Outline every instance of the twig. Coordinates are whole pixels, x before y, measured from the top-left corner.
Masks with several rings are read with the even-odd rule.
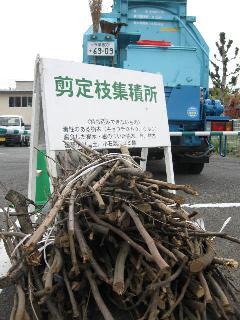
[[[119,166],[120,162],[121,161],[117,160],[110,170],[106,172],[106,173],[99,181],[94,184],[93,189],[93,190],[97,190],[99,191],[103,186],[106,181],[113,173],[118,166]]]
[[[31,307],[36,320],[39,320],[39,318],[35,309],[33,302],[33,286],[31,277],[31,273],[29,271],[28,274],[28,286],[29,298]]]
[[[46,293],[50,293],[52,290],[52,286],[53,276],[55,273],[59,273],[62,268],[63,264],[63,260],[60,251],[57,249],[55,249],[55,255],[52,263],[49,270],[48,271],[46,275],[45,284],[45,291]]]
[[[10,237],[25,238],[26,236],[26,234],[21,232],[11,232],[1,231],[0,233],[0,237],[2,236],[6,237]]]
[[[95,279],[94,279],[91,271],[90,270],[86,270],[85,273],[88,279],[92,292],[94,298],[105,320],[114,320],[114,319],[104,302],[101,296],[96,283]]]
[[[28,252],[32,252],[36,246],[37,243],[41,238],[45,232],[48,227],[52,222],[57,215],[61,208],[64,201],[66,197],[68,197],[72,190],[72,185],[70,182],[70,184],[66,186],[56,202],[53,207],[48,214],[45,219],[27,242],[24,247],[25,251]]]
[[[175,303],[173,304],[169,310],[165,312],[163,316],[162,315],[161,319],[167,319],[172,313],[178,305],[183,299],[186,292],[188,286],[191,280],[191,279],[190,275],[182,288],[181,292]]]
[[[155,243],[158,249],[163,252],[171,258],[176,262],[178,261],[177,257],[174,254],[174,253],[169,250],[158,241],[156,239]]]
[[[125,204],[123,204],[123,208],[126,210],[133,220],[139,232],[145,241],[151,253],[154,260],[158,266],[162,271],[169,268],[169,266],[166,262],[161,256],[157,248],[153,239],[146,230],[142,224],[139,218],[132,208],[128,206]]]
[[[89,261],[90,261],[91,264],[95,272],[98,276],[98,277],[104,281],[108,284],[110,284],[112,283],[112,279],[109,279],[96,260],[93,256],[91,251],[85,239],[82,231],[80,226],[78,222],[76,220],[75,225],[75,234],[78,241],[81,252],[82,254],[84,264],[85,263]]]
[[[100,156],[100,153],[97,151],[89,147],[74,137],[73,139],[74,141],[75,142],[82,148],[84,149],[91,154],[95,155],[96,156]]]
[[[186,193],[193,195],[198,195],[197,191],[194,190],[191,186],[187,185],[177,185],[166,182],[161,181],[152,179],[146,179],[145,177],[144,181],[155,184],[157,184],[160,188],[172,190],[181,190],[185,192]]]
[[[14,297],[14,301],[10,316],[9,320],[15,320],[15,316],[17,307],[17,293],[15,293]]]
[[[100,166],[96,168],[96,169],[86,176],[81,186],[81,189],[83,189],[89,186],[92,182],[100,173],[103,169],[103,166]]]
[[[128,242],[133,248],[146,257],[147,260],[152,261],[153,259],[151,255],[142,247],[135,242],[123,232],[117,228],[116,228],[110,224],[107,223],[98,218],[96,214],[90,209],[89,208],[88,214],[95,222],[103,226],[107,227],[107,228],[115,233],[124,240]]]
[[[62,315],[60,315],[51,297],[48,297],[47,301],[46,299],[46,304],[48,309],[50,313],[53,318],[53,319],[60,320],[64,320]],[[33,276],[34,280],[39,290],[43,290],[43,286],[38,274],[34,268],[31,269]]]
[[[15,287],[17,288],[18,301],[15,315],[15,319],[22,319],[24,315],[25,311],[25,294],[21,286],[19,284]]]
[[[78,190],[74,189],[73,189],[71,193],[69,204],[69,213],[68,228],[69,234],[74,234],[74,203],[76,195],[76,191]]]
[[[69,296],[72,307],[73,313],[73,318],[77,318],[78,319],[80,318],[80,314],[78,308],[77,303],[75,299],[74,295],[72,291],[71,286],[69,282],[65,268],[63,270],[63,276],[64,280]]]
[[[103,199],[101,195],[98,191],[93,189],[93,188],[89,186],[90,189],[93,193],[95,198],[98,203],[99,207],[101,210],[105,209],[105,207],[106,207]]]
[[[228,235],[224,233],[208,232],[203,232],[194,230],[190,230],[189,233],[192,236],[207,238],[217,237],[225,239],[236,243],[240,244],[240,239],[238,239],[234,237]]]
[[[205,298],[206,303],[209,304],[207,303],[212,303],[212,296],[210,292],[210,290],[204,275],[203,272],[200,272],[198,275],[200,282],[204,290]]]
[[[207,277],[209,279],[210,285],[215,294],[219,297],[221,304],[222,305],[224,309],[230,307],[230,304],[228,299],[221,288],[217,281],[209,273]]]
[[[79,153],[80,157],[81,155],[81,160],[82,160],[84,164],[88,164],[88,161],[91,161],[91,159],[88,155],[84,153],[79,150],[78,150],[71,145],[70,143],[65,140],[63,142],[69,147],[76,152]]]

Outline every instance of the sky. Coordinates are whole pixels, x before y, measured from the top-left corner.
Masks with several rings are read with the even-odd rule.
[[[34,66],[35,59],[38,53],[43,57],[78,61],[82,61],[82,38],[84,33],[91,24],[91,18],[88,6],[88,0],[43,0],[39,1],[35,0],[1,0],[0,39],[1,43],[0,48],[0,88],[14,87],[15,80],[33,80]],[[197,17],[197,21],[196,25],[202,34],[209,46],[212,54],[216,51],[215,43],[218,38],[219,32],[224,31],[234,42],[235,46],[240,46],[240,31],[239,23],[240,1],[236,0],[227,0],[227,6],[225,1],[215,0],[188,0],[188,15],[193,15]],[[108,10],[112,0],[103,0],[104,5],[104,9]]]

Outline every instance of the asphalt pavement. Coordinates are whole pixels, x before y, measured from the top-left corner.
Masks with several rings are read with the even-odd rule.
[[[203,172],[199,175],[175,175],[176,183],[181,184],[190,184],[198,190],[200,196],[186,196],[186,203],[191,205],[200,204],[204,206],[203,208],[193,209],[199,211],[199,217],[203,217],[207,231],[219,231],[226,219],[231,216],[231,220],[224,231],[232,236],[240,238],[240,207],[236,206],[240,201],[240,158],[230,156],[223,158],[214,155],[211,159],[210,163],[205,165]],[[4,197],[7,189],[13,189],[27,196],[28,174],[29,148],[25,147],[0,147],[0,206],[4,207],[8,204]],[[217,240],[217,246],[218,254],[229,258],[233,258],[240,261],[240,254],[239,245],[221,240]],[[8,312],[10,303],[5,303],[13,298],[11,293],[3,291],[0,297],[0,320],[5,320],[9,319]],[[165,171],[163,162],[157,161],[149,162],[147,169],[153,172],[157,178],[165,179]],[[228,277],[232,278],[236,286],[240,289],[240,271],[230,273]],[[226,207],[226,203],[231,204],[230,207]],[[194,210],[190,208],[185,208],[189,211]],[[0,225],[1,223],[1,213],[0,215]]]
[[[8,147],[0,146],[0,206],[5,206],[9,203],[4,199],[5,192],[6,194],[6,189],[13,189],[27,196],[28,176],[29,148],[27,147]]]

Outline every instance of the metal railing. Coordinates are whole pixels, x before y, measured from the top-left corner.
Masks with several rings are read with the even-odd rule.
[[[225,157],[228,153],[233,155],[240,156],[240,120],[236,119],[238,120],[233,120],[233,131],[199,131],[191,132],[193,131],[185,132],[170,132],[170,136],[174,137],[187,136],[209,137],[210,138],[210,142],[214,147],[217,152],[222,156]]]

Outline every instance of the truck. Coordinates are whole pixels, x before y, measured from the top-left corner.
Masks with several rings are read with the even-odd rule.
[[[30,138],[29,131],[25,126],[23,119],[23,117],[19,115],[1,115],[0,118],[0,142],[1,144],[5,144],[6,146],[10,145],[29,146]]]
[[[208,137],[194,134],[194,132],[231,130],[228,117],[221,116],[224,110],[223,106],[219,100],[214,100],[209,97],[209,48],[195,24],[196,17],[187,15],[187,0],[114,0],[111,12],[101,13],[98,33],[93,31],[92,25],[85,33],[83,39],[83,63],[95,64],[117,68],[121,68],[154,73],[159,73],[163,75],[164,87],[170,131],[172,135],[171,139],[173,160],[175,169],[179,171],[198,175],[204,169],[204,164],[209,162],[209,158],[213,148]],[[163,151],[158,148],[151,148],[148,154],[149,159],[162,159]],[[135,148],[131,153],[140,153]],[[174,132],[178,133],[174,137]]]

